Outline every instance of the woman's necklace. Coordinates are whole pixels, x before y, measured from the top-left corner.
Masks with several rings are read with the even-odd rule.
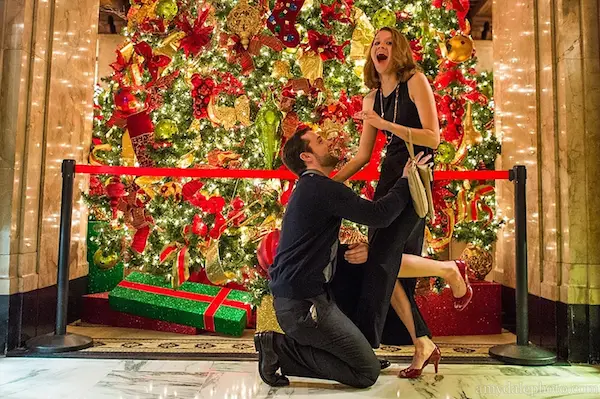
[[[398,106],[399,84],[396,86],[395,93],[394,113],[392,123],[396,123],[397,111]],[[383,98],[382,90],[380,87],[379,91],[380,97],[380,103],[381,117],[385,120],[384,116],[385,112],[384,113]],[[393,138],[393,134],[389,134],[385,147],[386,151],[390,143],[392,142]]]

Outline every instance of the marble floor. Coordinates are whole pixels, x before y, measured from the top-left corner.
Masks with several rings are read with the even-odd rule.
[[[264,398],[326,398],[330,399],[375,398],[461,398],[600,398],[600,368],[591,366],[572,366],[526,367],[486,365],[440,365],[440,373],[436,375],[430,371],[418,380],[400,380],[395,375],[405,365],[396,364],[384,371],[376,384],[368,390],[356,390],[332,382],[295,378],[289,387],[274,389],[262,383],[257,373],[256,362],[196,361],[112,360],[17,358],[0,358],[0,399],[52,398],[69,399],[119,399],[214,398],[241,399]]]

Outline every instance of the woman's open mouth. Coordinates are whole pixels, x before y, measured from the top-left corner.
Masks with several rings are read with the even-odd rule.
[[[381,54],[377,54],[376,57],[379,62],[384,61],[388,59],[388,56],[386,54],[380,53]]]

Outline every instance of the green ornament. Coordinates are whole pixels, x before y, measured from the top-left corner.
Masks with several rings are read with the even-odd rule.
[[[163,119],[158,122],[155,127],[154,135],[157,140],[162,141],[170,140],[173,135],[178,133],[178,129],[177,125],[173,120],[167,119]]]
[[[277,116],[275,112],[272,110],[270,109],[265,112],[264,116],[267,123],[267,124],[272,125],[276,122]]]
[[[255,121],[255,125],[259,134],[265,161],[265,167],[268,169],[272,169],[274,165],[274,161],[280,146],[280,139],[278,129],[283,117],[283,115],[275,103],[271,93],[268,100],[263,106],[258,113]]]
[[[378,10],[374,15],[372,19],[373,26],[378,30],[384,27],[395,27],[396,23],[396,16],[395,12],[386,7],[385,7]]]
[[[166,20],[172,20],[176,16],[178,12],[178,8],[177,4],[175,0],[159,0],[156,6],[155,11],[156,15]]]
[[[436,151],[435,158],[436,163],[447,164],[451,162],[454,158],[456,154],[456,149],[451,143],[447,142],[441,142]]]
[[[119,259],[119,253],[114,253],[106,255],[102,249],[98,249],[93,256],[93,263],[101,269],[106,270],[113,268],[117,263]]]

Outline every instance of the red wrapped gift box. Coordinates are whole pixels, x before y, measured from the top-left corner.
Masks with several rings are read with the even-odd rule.
[[[433,336],[483,335],[490,334],[500,334],[502,329],[501,283],[482,281],[471,282],[474,294],[469,306],[461,312],[457,312],[453,306],[453,298],[452,291],[447,287],[440,294],[432,293],[416,297],[417,304]]]
[[[108,291],[101,293],[83,295],[82,315],[81,320],[88,323],[107,325],[115,327],[133,328],[158,331],[192,335],[199,334],[197,328],[148,318],[124,313],[110,309],[108,298]]]

